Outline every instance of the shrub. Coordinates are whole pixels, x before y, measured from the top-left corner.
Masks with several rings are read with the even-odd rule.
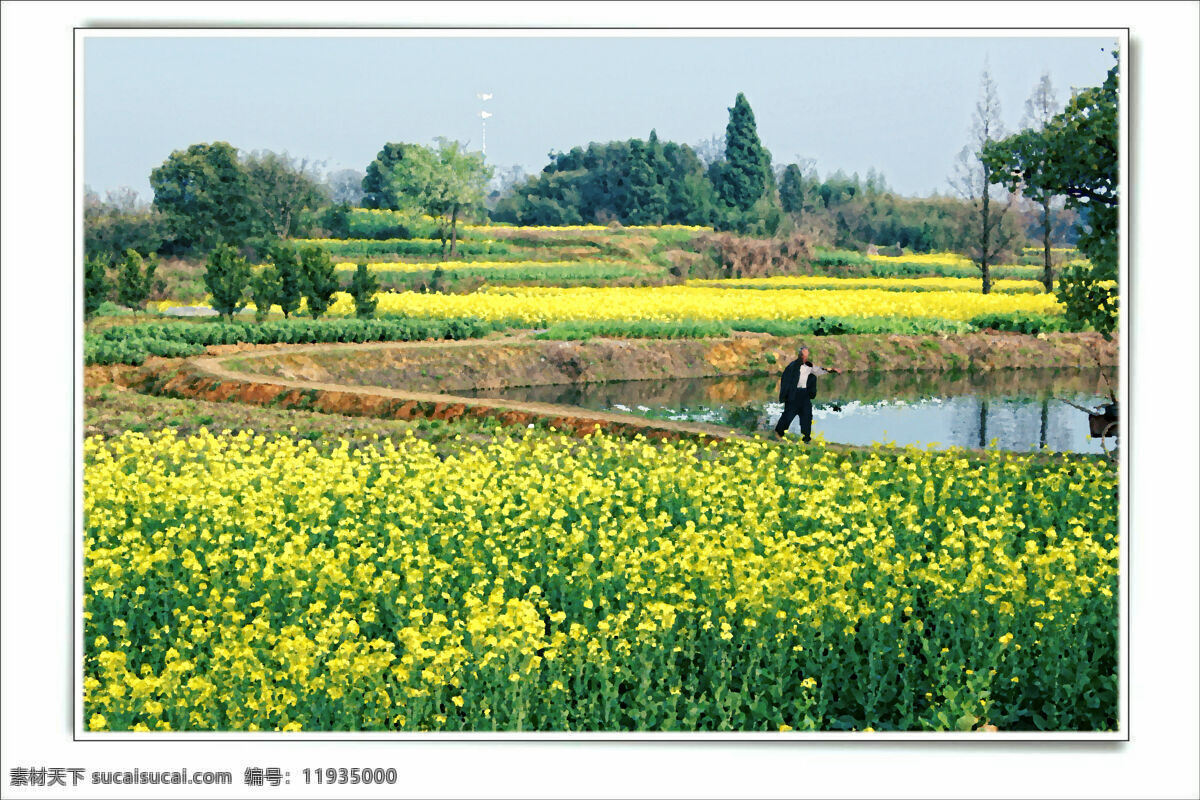
[[[374,316],[377,304],[375,297],[380,288],[379,282],[368,268],[366,263],[359,262],[349,288],[349,292],[354,302],[355,308],[355,314],[357,318],[369,318]]]
[[[1024,312],[977,315],[969,320],[969,324],[978,329],[990,329],[1001,331],[1031,334],[1046,332],[1059,332],[1079,329],[1081,325],[1072,322],[1067,316],[1053,316]]]
[[[730,327],[737,331],[758,332],[781,337],[802,336],[819,336],[849,334],[876,334],[880,333],[919,334],[947,332],[958,333],[971,329],[966,323],[943,319],[914,317],[910,318],[877,316],[873,317],[852,317],[820,316],[791,320],[753,319],[729,321]]]
[[[105,261],[98,257],[88,256],[85,260],[85,292],[84,301],[85,318],[90,318],[108,301],[108,297],[112,287],[107,278]]]

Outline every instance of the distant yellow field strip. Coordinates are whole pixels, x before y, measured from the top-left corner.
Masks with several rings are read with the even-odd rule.
[[[897,291],[922,290],[938,290],[962,292],[980,292],[982,281],[978,278],[936,277],[914,278],[841,278],[821,276],[791,275],[760,278],[742,278],[714,280],[691,280],[686,283],[690,286],[706,286],[716,288],[777,289],[786,288],[809,289],[881,289]],[[1001,292],[1039,292],[1045,289],[1040,281],[1029,279],[1001,279],[993,282],[993,290]]]
[[[404,272],[421,272],[430,271],[440,268],[445,271],[466,269],[473,270],[520,271],[535,269],[584,269],[591,267],[629,266],[628,262],[608,261],[591,259],[586,261],[453,261],[411,263],[387,261],[366,263],[369,269],[375,271]],[[354,271],[357,267],[357,262],[341,262],[334,265],[337,271]]]

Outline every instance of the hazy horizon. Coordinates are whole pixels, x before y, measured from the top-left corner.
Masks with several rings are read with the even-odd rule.
[[[548,151],[649,135],[691,145],[724,132],[729,107],[740,90],[751,101],[760,137],[778,165],[811,158],[819,174],[880,172],[895,192],[913,197],[945,192],[955,156],[964,145],[986,59],[1000,95],[1003,121],[1009,130],[1018,129],[1025,102],[1043,72],[1048,72],[1062,104],[1074,89],[1100,84],[1111,65],[1115,40],[1099,37],[638,37],[555,36],[551,37],[170,37],[93,36],[84,43],[84,183],[101,194],[127,185],[150,201],[149,173],[173,152],[199,142],[226,141],[243,151],[270,150],[325,164],[323,170],[364,169],[386,141],[429,143],[439,135],[481,146],[480,110],[487,110],[487,160],[499,170],[516,164],[533,174],[546,164]]]

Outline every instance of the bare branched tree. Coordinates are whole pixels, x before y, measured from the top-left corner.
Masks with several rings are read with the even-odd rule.
[[[1023,128],[1030,128],[1036,131],[1042,131],[1046,126],[1062,109],[1055,92],[1048,73],[1043,73],[1031,96],[1027,99],[1025,113],[1021,123]],[[1043,243],[1043,285],[1047,293],[1053,292],[1053,269],[1051,253],[1051,243],[1053,231],[1052,205],[1056,196],[1049,192],[1033,190],[1023,186],[1024,193],[1041,207],[1040,219]]]
[[[695,144],[692,148],[704,167],[707,170],[711,165],[722,160],[725,154],[725,136],[721,134],[714,135]]]
[[[990,269],[999,253],[1010,245],[1014,237],[1012,226],[1004,226],[1005,216],[1013,204],[1008,193],[996,185],[998,182],[984,164],[981,157],[984,146],[989,142],[1003,138],[1005,134],[1000,115],[1000,104],[994,82],[986,65],[981,75],[980,94],[972,120],[968,142],[959,153],[950,182],[955,192],[972,207],[964,232],[962,242],[967,255],[976,263],[982,274],[982,293],[987,294],[991,291],[992,281]]]
[[[348,204],[356,207],[362,205],[363,196],[362,181],[366,174],[356,169],[341,169],[326,174],[323,183],[323,187],[331,202],[338,204]]]
[[[266,233],[286,239],[296,234],[301,212],[314,209],[327,200],[322,188],[320,170],[324,163],[291,157],[287,152],[279,153],[264,150],[248,153],[243,161],[250,183],[252,198]]]

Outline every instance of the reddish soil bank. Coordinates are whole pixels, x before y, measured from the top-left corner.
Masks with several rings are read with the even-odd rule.
[[[530,425],[539,423],[580,436],[599,431],[659,439],[698,438],[702,440],[749,437],[722,426],[654,420],[551,404],[463,398],[448,395],[402,391],[372,386],[358,387],[244,374],[227,370],[218,358],[193,358],[180,363],[150,363],[122,377],[127,385],[140,391],[163,396],[225,402],[237,402],[284,409],[296,409],[353,416],[406,420],[421,418],[448,420],[490,417],[510,425]]]

